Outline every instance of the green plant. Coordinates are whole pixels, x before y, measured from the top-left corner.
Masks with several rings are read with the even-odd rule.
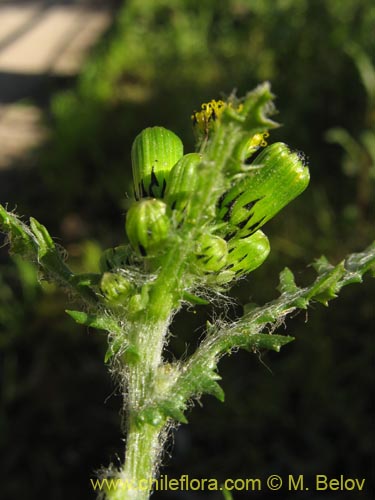
[[[265,139],[271,129],[278,125],[269,117],[274,110],[270,88],[266,82],[240,100],[232,96],[225,102],[212,101],[193,114],[200,152],[183,156],[181,144],[175,135],[161,127],[144,130],[135,140],[132,153],[133,174],[137,198],[128,211],[125,228],[130,243],[106,250],[100,259],[101,273],[74,274],[69,268],[45,227],[31,217],[29,227],[14,214],[0,207],[0,220],[3,230],[8,233],[12,252],[36,262],[45,278],[56,282],[84,302],[82,310],[66,311],[78,323],[107,331],[109,344],[105,359],[120,381],[124,396],[124,408],[127,440],[125,464],[118,470],[111,469],[106,474],[122,481],[128,487],[105,491],[108,499],[147,499],[150,491],[138,488],[143,479],[151,487],[159,465],[161,453],[170,428],[177,423],[187,423],[186,412],[192,401],[207,393],[223,401],[224,397],[217,366],[221,357],[239,348],[254,352],[269,349],[278,351],[294,338],[274,333],[289,314],[316,301],[326,304],[347,284],[361,282],[364,273],[375,270],[375,244],[362,253],[351,255],[334,267],[323,257],[315,262],[316,278],[310,286],[298,287],[290,270],[286,269],[280,274],[279,297],[263,306],[248,305],[242,317],[230,322],[220,310],[219,303],[225,304],[226,293],[237,280],[262,264],[270,252],[269,240],[260,229],[265,223],[306,188],[309,181],[309,173],[302,156],[281,143],[266,146]],[[164,357],[170,323],[180,308],[187,304],[203,305],[211,303],[218,306],[216,319],[207,323],[205,335],[194,353],[186,359],[168,362]],[[258,148],[265,148],[256,156]]]

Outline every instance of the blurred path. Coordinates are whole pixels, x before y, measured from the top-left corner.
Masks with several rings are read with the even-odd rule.
[[[42,105],[48,102],[48,90],[52,80],[67,80],[78,73],[89,50],[111,23],[113,15],[113,3],[85,0],[5,1],[0,1],[0,169],[7,168],[23,157],[28,150],[42,141],[45,134],[40,123]]]

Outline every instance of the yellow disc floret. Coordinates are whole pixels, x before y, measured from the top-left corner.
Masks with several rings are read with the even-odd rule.
[[[233,103],[230,101],[226,102],[222,100],[213,100],[202,104],[200,111],[194,111],[191,117],[195,130],[200,138],[208,138],[209,133],[214,127],[220,123],[221,117],[225,109],[229,108],[233,108]],[[250,137],[245,147],[246,151],[246,157],[250,156],[261,147],[267,146],[266,138],[270,135],[267,131],[263,133],[256,133]],[[243,104],[241,103],[234,107],[237,113],[241,113],[243,109]]]
[[[203,103],[201,106],[201,111],[195,111],[191,116],[194,125],[200,132],[207,133],[213,124],[215,122],[219,120],[224,110],[228,105],[224,101],[220,100],[212,100],[207,103]]]
[[[268,132],[263,132],[265,133],[258,133],[252,136],[249,140],[246,147],[247,149],[247,154],[251,155],[253,153],[259,149],[261,147],[266,147],[267,143],[266,138],[270,136]]]

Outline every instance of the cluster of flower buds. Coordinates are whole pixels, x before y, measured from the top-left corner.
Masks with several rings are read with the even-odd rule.
[[[193,272],[200,276],[206,276],[209,283],[224,284],[248,273],[261,265],[268,256],[270,249],[268,238],[260,229],[264,224],[305,189],[309,181],[309,172],[300,154],[291,151],[284,143],[277,143],[267,146],[265,139],[268,135],[267,131],[262,131],[247,138],[241,145],[241,158],[249,159],[260,147],[264,148],[252,162],[240,166],[240,172],[232,175],[229,189],[218,195],[215,220],[202,230],[195,244],[190,266]],[[198,172],[203,156],[198,153],[183,154],[183,143],[174,133],[161,127],[146,128],[136,137],[132,149],[132,165],[136,200],[128,211],[126,222],[126,230],[131,246],[137,255],[150,258],[162,254],[172,230],[180,228],[189,214],[191,200],[195,192],[200,189]],[[205,134],[217,128],[225,109],[231,106],[222,101],[212,101],[202,106],[202,110],[192,115],[193,122],[200,134]]]

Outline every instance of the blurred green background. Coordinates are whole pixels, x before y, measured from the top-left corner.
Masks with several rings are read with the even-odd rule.
[[[283,126],[272,133],[269,142],[281,140],[306,154],[311,170],[310,189],[265,227],[273,250],[267,262],[231,292],[239,301],[228,314],[238,315],[244,302],[262,302],[275,298],[279,271],[288,264],[303,285],[314,275],[308,264],[323,253],[335,263],[349,252],[360,251],[374,239],[375,101],[375,7],[372,0],[141,0],[129,0],[120,5],[112,27],[100,41],[76,80],[50,88],[45,107],[45,121],[50,132],[48,142],[37,151],[33,169],[16,164],[9,173],[0,172],[1,198],[20,213],[38,218],[70,253],[69,263],[77,270],[95,271],[101,249],[124,242],[124,214],[132,196],[130,150],[135,135],[146,126],[164,125],[182,137],[188,153],[195,146],[189,115],[205,101],[229,95],[235,89],[240,96],[264,80],[270,80]],[[224,405],[207,397],[189,413],[190,425],[180,427],[171,441],[162,472],[171,476],[228,478],[264,477],[273,474],[366,478],[365,492],[278,492],[281,498],[374,499],[374,380],[372,372],[374,357],[373,331],[375,284],[368,277],[363,285],[350,287],[327,309],[318,304],[287,322],[288,333],[298,339],[279,354],[263,353],[258,356],[240,352],[222,361],[220,368],[227,400]],[[121,398],[103,363],[107,343],[104,334],[76,326],[63,312],[73,303],[51,285],[38,283],[35,268],[18,258],[10,260],[2,247],[0,264],[1,434],[1,499],[95,499],[88,480],[101,465],[117,464],[122,457]],[[195,348],[210,310],[182,311],[172,326],[171,353],[178,356]],[[200,492],[156,493],[155,499],[220,499],[219,493]],[[268,498],[266,489],[259,493],[238,493],[234,498]]]

